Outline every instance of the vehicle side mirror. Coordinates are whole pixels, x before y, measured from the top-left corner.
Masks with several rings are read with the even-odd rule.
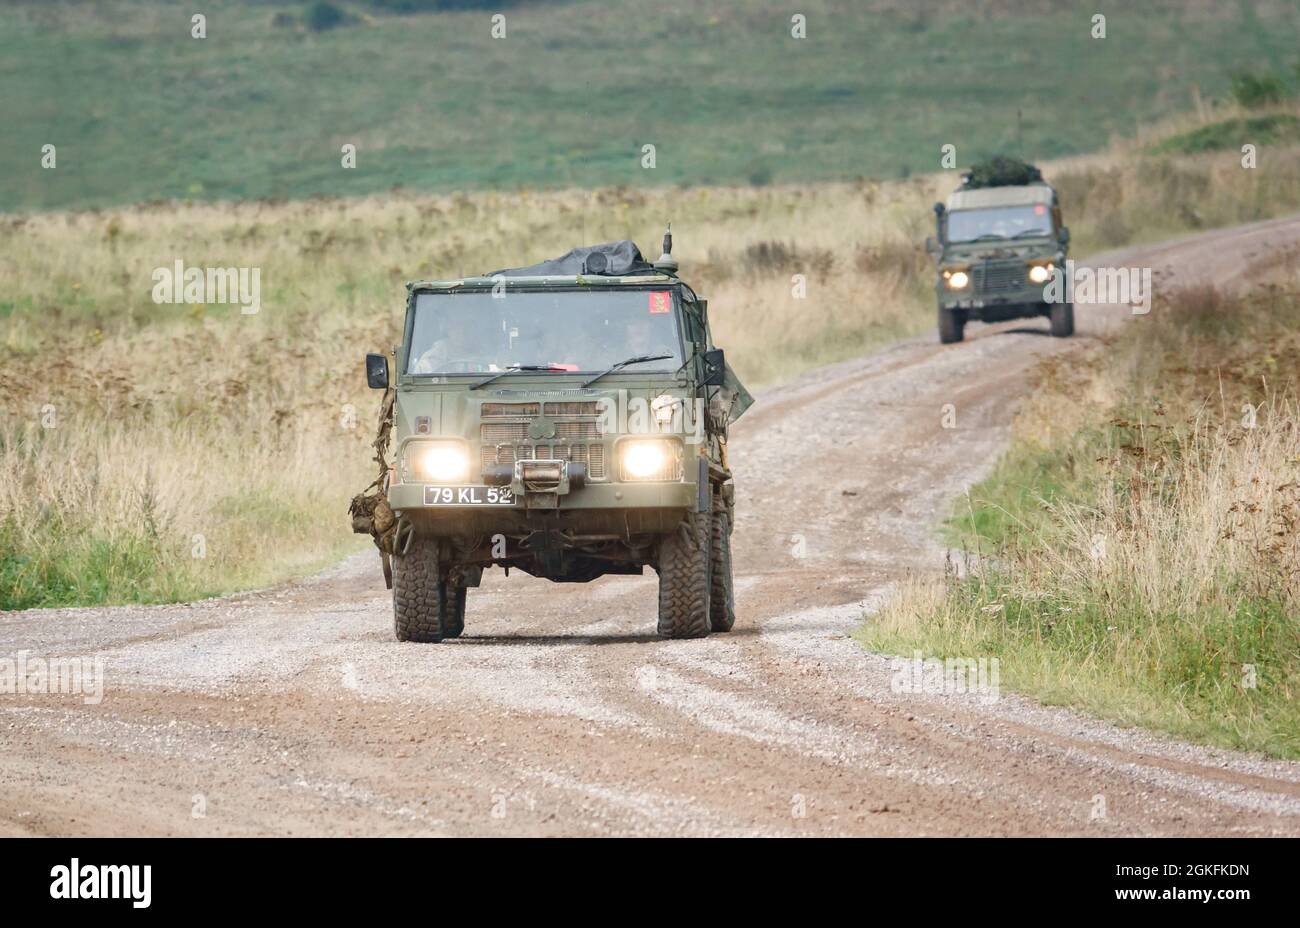
[[[387,358],[383,354],[371,353],[366,355],[366,371],[367,385],[372,389],[387,389],[389,385],[389,374]]]
[[[724,384],[726,372],[724,353],[722,349],[713,349],[704,352],[703,357],[701,384],[705,386],[720,386]]]
[[[1070,233],[1068,227],[1064,226],[1060,226],[1059,239],[1062,244],[1068,244],[1070,240]]]

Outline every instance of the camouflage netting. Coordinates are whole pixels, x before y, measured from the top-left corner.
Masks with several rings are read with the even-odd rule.
[[[975,165],[963,179],[963,188],[970,189],[1004,186],[1020,186],[1043,181],[1043,177],[1040,168],[1019,159],[1007,156],[997,156],[984,162]]]
[[[360,494],[352,499],[349,509],[353,532],[371,535],[380,553],[386,583],[391,588],[391,564],[390,559],[393,549],[393,538],[396,528],[396,518],[386,499],[388,468],[386,455],[392,429],[395,392],[390,386],[386,391],[381,404],[376,438],[373,444],[375,451],[375,460],[379,470],[376,480]]]

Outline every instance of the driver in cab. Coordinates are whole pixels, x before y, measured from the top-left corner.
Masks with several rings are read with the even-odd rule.
[[[495,369],[495,365],[483,364],[485,341],[475,333],[469,320],[460,315],[448,315],[442,334],[416,360],[411,367],[411,372],[417,374],[466,372],[478,372]]]

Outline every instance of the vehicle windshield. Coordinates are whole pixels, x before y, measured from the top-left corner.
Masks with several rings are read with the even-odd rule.
[[[533,366],[568,371],[599,372],[632,356],[666,355],[666,359],[627,365],[625,372],[674,372],[683,362],[672,290],[584,290],[580,291],[510,291],[495,297],[488,291],[417,294],[407,367],[407,374],[477,373],[503,371],[515,366]]]
[[[1044,204],[956,210],[949,211],[947,221],[947,240],[951,243],[956,243],[1026,237],[1033,235],[1050,235],[1052,231],[1052,221],[1049,208]]]

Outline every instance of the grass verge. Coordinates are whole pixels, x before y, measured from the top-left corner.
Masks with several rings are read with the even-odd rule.
[[[1175,293],[1104,345],[1043,364],[1033,400],[1018,418],[1016,442],[990,477],[972,490],[946,528],[953,541],[970,552],[965,576],[912,581],[860,630],[861,643],[874,650],[999,658],[1003,684],[1048,703],[1075,706],[1108,718],[1222,746],[1292,758],[1300,756],[1300,437],[1297,377],[1300,373],[1300,322],[1294,315],[1297,288],[1267,284],[1240,298],[1205,289]]]

